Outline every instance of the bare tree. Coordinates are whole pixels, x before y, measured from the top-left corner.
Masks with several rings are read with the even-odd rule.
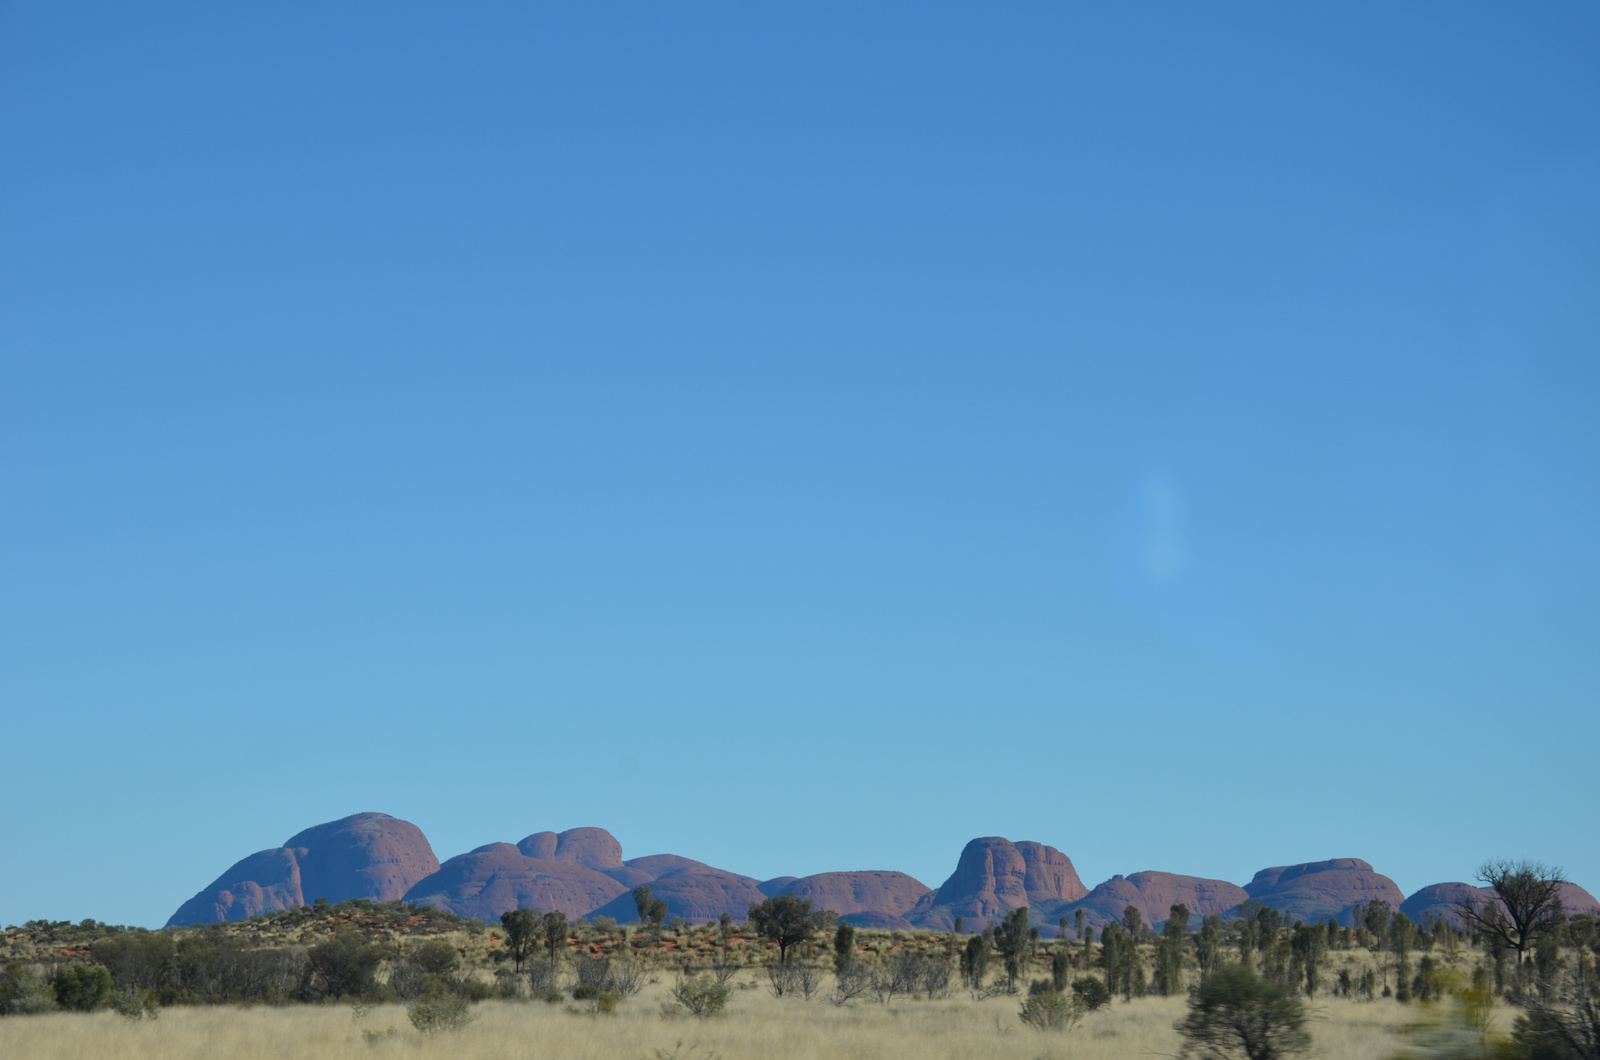
[[[1494,859],[1483,864],[1476,878],[1495,892],[1498,901],[1481,901],[1469,898],[1458,905],[1457,910],[1463,921],[1476,930],[1517,951],[1519,966],[1538,935],[1563,920],[1561,888],[1566,879],[1561,869],[1526,860]]]

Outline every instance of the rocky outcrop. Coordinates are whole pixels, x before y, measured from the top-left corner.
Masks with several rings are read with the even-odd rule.
[[[283,847],[264,850],[242,860],[183,905],[169,919],[168,926],[242,919],[264,912],[311,904],[319,897],[334,903],[359,897],[385,902],[401,898],[414,883],[439,869],[439,863],[423,833],[414,825],[384,813],[361,813],[304,830],[288,840]]]
[[[1398,908],[1410,919],[1420,924],[1428,917],[1442,919],[1455,926],[1461,926],[1460,905],[1469,900],[1479,905],[1497,900],[1492,889],[1459,882],[1428,885],[1405,899]],[[1600,902],[1582,887],[1570,882],[1564,882],[1561,886],[1561,895],[1564,911],[1568,917],[1584,913],[1600,912]]]
[[[1392,880],[1375,872],[1370,864],[1360,859],[1342,858],[1260,870],[1244,889],[1249,896],[1275,909],[1286,911],[1290,918],[1311,922],[1332,916],[1345,925],[1354,906],[1380,900],[1388,902],[1392,908],[1399,908],[1406,898]]]
[[[801,878],[794,876],[779,876],[759,883],[758,888],[764,894],[770,897],[782,891],[789,884]]]
[[[519,844],[491,843],[446,861],[438,871],[417,882],[404,896],[407,901],[428,905],[460,915],[492,921],[508,910],[533,907],[545,911],[557,910],[574,919],[628,891],[623,884],[601,872],[579,864],[525,855]]]
[[[698,923],[717,920],[725,912],[741,923],[745,919],[750,906],[766,899],[753,878],[713,869],[708,871],[677,873],[648,881],[653,896],[666,902],[669,917],[679,917]],[[607,916],[624,923],[638,921],[637,908],[630,891],[591,911],[590,916]]]
[[[1051,908],[1086,897],[1087,892],[1068,857],[1054,848],[1030,841],[1015,843],[1000,837],[984,837],[968,842],[953,873],[937,891],[924,895],[904,917],[914,925],[939,930],[952,928],[955,917],[962,917],[966,930],[979,930],[1002,917],[1010,910],[1026,905],[1032,909]]]
[[[863,911],[843,915],[839,919],[858,928],[907,931],[915,929],[915,925],[903,917],[875,911]]]
[[[930,888],[905,873],[881,870],[822,873],[794,880],[769,893],[763,883],[759,889],[768,894],[788,893],[811,901],[814,910],[833,910],[837,914],[880,913],[899,919],[913,908],[924,895],[930,893]]]
[[[1126,876],[1118,875],[1098,885],[1084,899],[1041,911],[1040,919],[1057,918],[1047,922],[1059,932],[1058,919],[1065,916],[1071,933],[1078,909],[1084,910],[1086,923],[1098,931],[1113,920],[1122,921],[1129,905],[1138,910],[1145,925],[1155,926],[1169,919],[1171,907],[1177,904],[1187,905],[1192,917],[1225,913],[1246,900],[1248,896],[1244,889],[1230,882],[1155,871],[1145,871]]]
[[[1485,900],[1485,890],[1466,883],[1452,882],[1429,885],[1422,888],[1404,900],[1399,907],[1399,911],[1418,924],[1423,924],[1425,917],[1441,918],[1456,926],[1460,926],[1459,905],[1469,900],[1479,904]]]
[[[578,865],[602,872],[624,868],[621,844],[607,830],[597,827],[578,827],[558,833],[542,832],[530,835],[517,844],[518,849],[529,857]]]

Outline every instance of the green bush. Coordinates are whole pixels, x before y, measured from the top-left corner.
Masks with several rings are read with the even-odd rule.
[[[1185,1040],[1181,1056],[1215,1058],[1243,1056],[1253,1060],[1274,1060],[1307,1049],[1310,1040],[1303,1028],[1306,1019],[1302,1002],[1283,988],[1260,977],[1245,964],[1222,965],[1202,982],[1191,1000],[1189,1014],[1175,1026]]]
[[[1048,989],[1037,992],[1031,992],[1023,1004],[1019,1015],[1023,1022],[1041,1031],[1064,1031],[1070,1029],[1081,1016],[1083,1004],[1076,997],[1069,997],[1060,992]]]
[[[157,996],[154,991],[134,988],[115,990],[111,997],[110,1003],[112,1010],[134,1022],[145,1018],[154,1019],[159,1016],[160,1008]]]
[[[385,954],[378,946],[366,941],[355,930],[342,928],[327,940],[311,948],[308,955],[311,968],[316,974],[324,993],[331,997],[362,996],[372,989],[375,973]]]
[[[104,1006],[110,1001],[114,986],[111,972],[103,966],[80,963],[72,963],[59,970],[52,982],[57,1004],[66,1009],[74,1011],[88,1012]]]
[[[35,1014],[55,1009],[56,1005],[54,995],[48,984],[36,977],[19,961],[10,963],[0,974],[0,1016]]]
[[[1108,1003],[1111,997],[1110,990],[1102,980],[1094,976],[1084,976],[1073,980],[1071,987],[1073,995],[1081,1001],[1087,1010],[1093,1011]]]
[[[684,978],[677,983],[673,991],[673,998],[695,1017],[704,1018],[718,1014],[726,1004],[729,994],[728,988],[709,975],[696,974]]]

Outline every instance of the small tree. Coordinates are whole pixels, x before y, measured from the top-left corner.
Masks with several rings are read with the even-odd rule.
[[[1240,1056],[1252,1060],[1276,1060],[1307,1049],[1310,1040],[1303,1028],[1306,1019],[1301,1001],[1259,976],[1245,964],[1230,964],[1217,968],[1197,989],[1190,1002],[1188,1015],[1175,1026],[1185,1042],[1180,1056],[1222,1060]]]
[[[1070,971],[1070,965],[1069,954],[1064,950],[1056,949],[1051,956],[1051,983],[1053,988],[1057,993],[1066,990]]]
[[[1023,959],[1028,950],[1030,941],[1028,922],[1029,907],[1023,906],[1009,912],[993,930],[995,948],[1003,963],[1007,979],[1007,991],[1014,990],[1017,977],[1020,973]]]
[[[1320,963],[1327,944],[1327,932],[1321,925],[1302,925],[1294,929],[1291,939],[1291,949],[1304,977],[1306,996],[1314,996],[1318,983]]]
[[[1110,990],[1102,980],[1094,976],[1081,976],[1071,982],[1071,991],[1083,1004],[1086,1009],[1093,1011],[1107,1004],[1111,999]]]
[[[990,954],[989,935],[980,933],[969,938],[961,957],[961,975],[973,991],[980,990],[987,971]]]
[[[308,956],[310,966],[319,979],[324,993],[331,997],[361,996],[369,992],[373,985],[375,974],[385,955],[378,946],[368,942],[354,928],[340,928],[327,940],[309,949]]]
[[[1181,993],[1183,988],[1182,973],[1185,944],[1188,934],[1189,910],[1185,904],[1172,904],[1156,950],[1155,984],[1159,993],[1169,996]]]
[[[809,939],[837,917],[829,911],[813,911],[811,901],[792,894],[780,894],[749,906],[748,919],[760,936],[776,942],[780,951],[780,963],[786,962],[789,948]]]
[[[1469,898],[1457,907],[1462,920],[1468,925],[1515,952],[1519,967],[1540,933],[1558,924],[1563,918],[1561,886],[1566,881],[1562,870],[1538,862],[1498,859],[1484,863],[1476,877],[1495,892],[1498,901],[1484,902]]]
[[[89,1012],[106,1005],[110,1001],[113,990],[113,977],[107,968],[98,964],[72,963],[60,969],[52,981],[56,1002],[61,1007],[72,1011]]]
[[[514,963],[515,970],[520,973],[524,962],[536,946],[539,932],[538,913],[537,909],[517,909],[503,913],[500,919],[506,935],[507,949]]]
[[[1136,907],[1129,905],[1124,909],[1123,922],[1130,936],[1137,939],[1143,931],[1144,927],[1141,913]]]
[[[1205,915],[1201,928],[1196,934],[1194,939],[1198,969],[1202,982],[1217,967],[1221,959],[1222,924],[1220,915],[1216,914]]]
[[[659,933],[668,913],[668,907],[665,901],[654,897],[652,890],[648,885],[642,885],[632,890],[632,896],[636,906],[640,924],[655,934]]]
[[[567,946],[569,926],[564,913],[558,910],[553,910],[544,914],[539,920],[540,929],[550,959],[554,961]]]
[[[853,926],[841,920],[837,925],[833,942],[835,972],[839,975],[844,975],[847,967],[855,960],[855,930]]]

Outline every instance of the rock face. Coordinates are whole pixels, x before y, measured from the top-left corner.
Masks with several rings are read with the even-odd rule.
[[[968,842],[953,873],[937,891],[924,895],[904,917],[914,925],[938,930],[951,928],[955,917],[961,916],[968,931],[982,929],[1014,909],[1026,905],[1032,910],[1049,909],[1085,897],[1087,893],[1069,858],[1054,848],[1030,841],[1015,843],[1000,837],[984,837]]]
[[[1083,899],[1050,910],[1045,914],[1074,921],[1076,910],[1083,909],[1086,923],[1098,931],[1112,920],[1122,921],[1126,907],[1132,906],[1138,910],[1145,924],[1153,926],[1168,920],[1172,905],[1186,904],[1192,916],[1226,913],[1248,899],[1245,889],[1230,882],[1154,871],[1144,871],[1126,877],[1119,875],[1098,885]]]
[[[1492,889],[1459,882],[1428,885],[1407,898],[1398,908],[1416,923],[1422,923],[1425,915],[1444,920],[1453,925],[1462,926],[1458,908],[1461,903],[1470,899],[1480,904],[1497,900]],[[1583,913],[1600,912],[1600,902],[1582,887],[1570,882],[1561,884],[1561,894],[1564,910],[1569,917]]]
[[[830,910],[838,914],[877,913],[900,919],[916,905],[923,895],[931,893],[928,887],[907,874],[893,871],[870,870],[822,873],[795,880],[770,893],[764,884],[759,889],[768,894],[789,893],[812,901],[813,910]]]
[[[385,902],[401,898],[412,884],[438,870],[440,865],[424,835],[415,825],[381,813],[363,813],[309,828],[290,838],[283,847],[261,851],[239,862],[178,909],[168,921],[168,926],[242,919],[263,912],[310,904],[319,896],[335,903],[359,896]]]
[[[1355,903],[1365,904],[1380,899],[1389,903],[1392,908],[1399,908],[1405,897],[1391,879],[1375,872],[1370,864],[1360,859],[1342,858],[1318,862],[1262,869],[1244,888],[1248,895],[1275,909],[1286,910],[1291,918],[1311,922],[1327,917],[1334,917],[1348,926],[1348,917]]]
[[[648,881],[653,896],[666,902],[669,916],[678,916],[696,923],[718,920],[724,911],[738,921],[744,921],[750,905],[766,900],[755,879],[707,867],[709,871],[677,873]],[[593,910],[591,916],[609,916],[621,922],[632,922],[638,919],[637,908],[630,891]]]
[[[519,908],[536,908],[546,911],[557,910],[574,919],[627,891],[626,887],[606,874],[582,865],[550,858],[528,857],[520,847],[505,843],[492,843],[446,861],[439,870],[414,884],[404,896],[407,901],[433,906],[463,916],[493,921],[506,911]]]
[[[654,855],[623,861],[621,844],[605,829],[585,827],[560,832],[538,832],[515,844],[493,843],[445,862],[438,872],[414,885],[405,895],[408,900],[491,921],[515,907],[557,910],[574,919],[583,916],[610,916],[624,923],[637,920],[637,909],[630,891],[639,885],[650,884],[654,896],[667,902],[669,915],[699,922],[718,919],[724,911],[743,921],[750,904],[764,899],[755,880],[676,855]]]

